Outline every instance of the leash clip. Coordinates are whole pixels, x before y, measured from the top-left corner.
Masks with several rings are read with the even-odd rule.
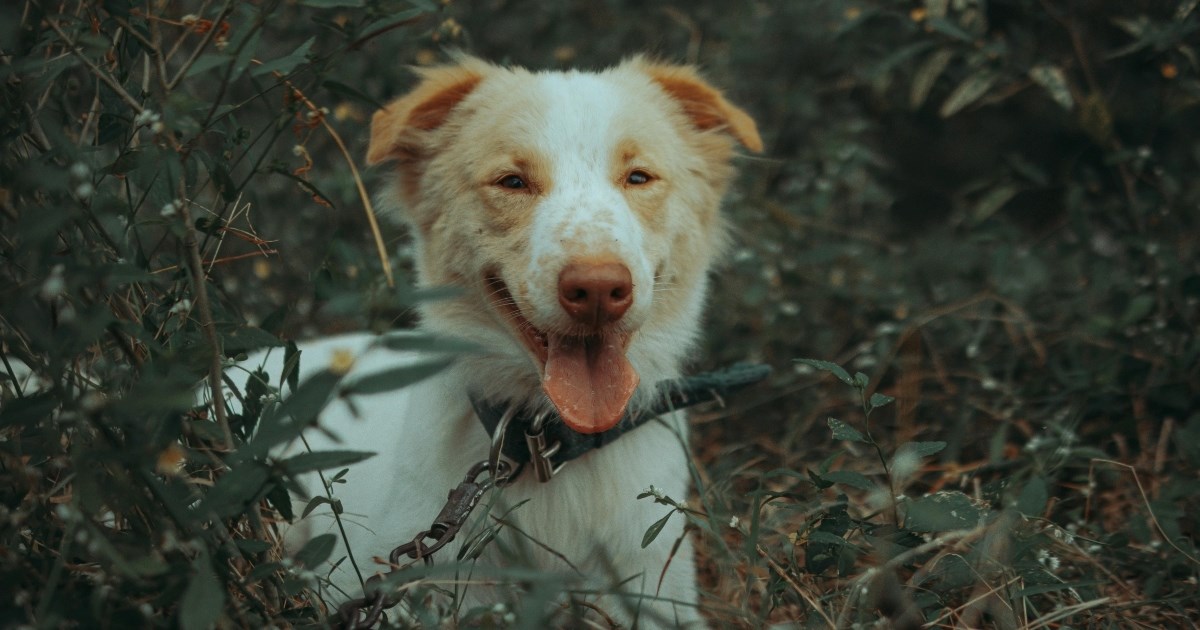
[[[548,447],[544,429],[544,424],[550,412],[545,410],[536,415],[530,426],[525,432],[525,439],[530,455],[530,460],[535,476],[539,482],[549,482],[565,463],[555,466],[550,459],[561,449],[562,443],[558,441]]]

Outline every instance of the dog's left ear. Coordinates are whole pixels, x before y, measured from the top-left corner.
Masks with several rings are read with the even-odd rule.
[[[722,94],[703,79],[693,67],[652,62],[640,57],[636,57],[627,62],[633,67],[645,73],[670,96],[678,102],[695,127],[700,130],[724,129],[747,149],[755,153],[763,152],[763,144],[754,121],[746,112],[727,101]]]
[[[454,108],[477,87],[490,67],[486,62],[467,57],[455,64],[417,70],[422,81],[410,93],[395,100],[373,115],[366,163],[372,165],[391,160],[407,161],[420,157],[422,132],[428,132],[441,126]]]

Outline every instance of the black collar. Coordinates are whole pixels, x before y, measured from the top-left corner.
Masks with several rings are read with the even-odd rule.
[[[572,430],[554,413],[542,418],[542,426],[548,451],[553,450],[548,459],[555,468],[566,462],[613,442],[623,435],[666,413],[709,401],[722,399],[728,394],[765,379],[772,371],[768,365],[739,363],[716,371],[658,383],[652,407],[633,413],[627,412],[625,417],[609,431],[593,434],[581,434]],[[509,422],[503,440],[502,454],[520,467],[532,460],[527,436],[534,425],[536,416],[529,409],[519,409]],[[484,400],[472,394],[470,398],[477,416],[490,436],[494,439],[496,431],[509,407],[509,402]],[[555,443],[560,445],[554,450]]]

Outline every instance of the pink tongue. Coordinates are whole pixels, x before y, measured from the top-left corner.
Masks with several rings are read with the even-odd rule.
[[[548,355],[545,367],[542,387],[567,425],[577,432],[587,434],[606,431],[616,425],[622,418],[628,403],[639,383],[639,377],[624,355],[618,339],[595,337],[582,338],[548,335]]]

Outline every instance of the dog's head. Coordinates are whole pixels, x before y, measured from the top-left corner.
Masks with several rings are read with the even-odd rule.
[[[680,361],[697,334],[710,263],[723,248],[726,233],[717,207],[733,173],[730,163],[737,142],[755,153],[763,148],[753,120],[686,66],[664,65],[637,58],[600,73],[562,72],[537,73],[494,66],[475,59],[421,71],[420,85],[373,116],[368,163],[388,162],[395,172],[392,194],[415,231],[419,283],[425,286],[456,286],[465,290],[459,298],[424,304],[424,326],[474,340],[490,352],[472,372],[482,393],[527,401],[547,396],[571,428],[586,433],[608,430],[620,420],[639,385],[677,376]]]

